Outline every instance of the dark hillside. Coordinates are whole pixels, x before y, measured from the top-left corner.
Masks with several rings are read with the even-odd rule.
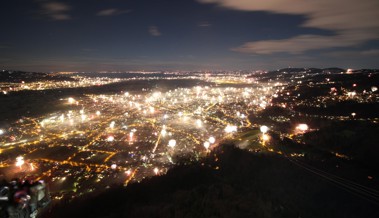
[[[105,217],[109,218],[126,217],[237,217],[329,217],[379,217],[379,211],[378,206],[353,195],[313,174],[303,170],[281,156],[265,154],[254,154],[243,151],[230,146],[224,145],[211,153],[208,158],[201,163],[177,166],[165,175],[149,179],[137,184],[131,184],[125,188],[121,187],[110,189],[104,193],[90,198],[75,200],[69,203],[62,203],[54,208],[46,217]]]

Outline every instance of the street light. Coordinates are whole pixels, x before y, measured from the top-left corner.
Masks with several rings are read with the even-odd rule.
[[[266,126],[264,125],[260,127],[260,131],[264,134],[268,132],[269,128]]]
[[[210,144],[207,140],[205,143],[204,141],[204,146],[206,150],[208,150],[210,146]]]
[[[212,144],[215,143],[216,139],[212,136],[209,138],[209,142]]]
[[[176,145],[176,140],[172,139],[171,139],[168,144],[169,147],[174,148]]]

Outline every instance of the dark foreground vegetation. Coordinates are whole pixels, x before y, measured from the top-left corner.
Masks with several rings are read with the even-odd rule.
[[[164,175],[145,180],[137,184],[130,184],[125,188],[121,186],[112,188],[99,195],[78,199],[71,202],[61,202],[50,210],[44,217],[105,217],[109,218],[132,217],[222,217],[244,218],[249,217],[328,217],[332,218],[339,217],[379,217],[379,207],[344,190],[332,184],[318,176],[305,171],[283,157],[275,154],[250,153],[236,148],[230,145],[223,145],[216,149],[202,162],[176,166]]]

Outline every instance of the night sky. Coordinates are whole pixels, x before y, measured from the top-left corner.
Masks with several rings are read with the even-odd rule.
[[[0,13],[1,18],[0,47],[0,68],[7,69],[37,71],[83,71],[172,70],[207,70],[274,69],[286,67],[333,67],[356,68],[379,68],[379,0],[373,0],[148,0],[74,0],[70,1],[30,0],[6,0],[1,2]]]

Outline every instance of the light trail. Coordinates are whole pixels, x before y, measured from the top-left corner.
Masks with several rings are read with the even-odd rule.
[[[124,186],[127,186],[129,182],[133,179],[138,171],[138,169],[135,169],[131,174],[126,180],[124,183]]]
[[[159,142],[161,138],[161,135],[163,134],[159,134],[159,135],[156,142],[154,147],[152,151],[152,153],[156,153],[155,152],[158,146]]]

